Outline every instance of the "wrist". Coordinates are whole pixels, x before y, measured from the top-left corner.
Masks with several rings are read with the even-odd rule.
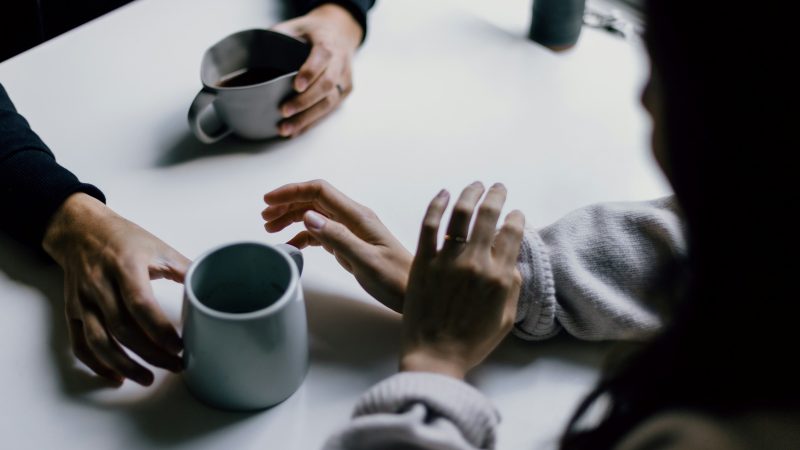
[[[400,372],[424,372],[435,373],[452,377],[460,380],[464,380],[467,370],[464,365],[457,361],[435,352],[423,350],[416,350],[414,351],[404,352],[400,359],[399,368]]]
[[[327,22],[334,23],[351,45],[354,50],[358,48],[363,38],[364,31],[361,25],[346,8],[336,3],[324,3],[312,10],[309,14],[321,17]]]
[[[84,193],[75,193],[68,197],[54,213],[45,231],[42,242],[42,246],[47,253],[61,265],[60,253],[65,244],[74,243],[76,233],[86,230],[90,224],[108,217],[112,212],[100,201]]]

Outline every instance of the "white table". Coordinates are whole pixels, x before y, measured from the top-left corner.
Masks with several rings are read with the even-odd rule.
[[[284,241],[298,228],[270,237],[264,233],[260,216],[263,192],[287,182],[324,177],[362,203],[370,205],[410,249],[414,247],[422,213],[431,196],[444,186],[455,192],[474,179],[505,182],[510,191],[507,207],[525,210],[530,225],[542,226],[573,209],[596,201],[647,199],[669,192],[647,151],[649,124],[637,98],[647,65],[641,47],[594,30],[585,30],[577,49],[559,56],[523,39],[530,8],[525,0],[500,2],[425,0],[381,1],[371,16],[371,34],[355,62],[355,92],[341,109],[313,130],[292,141],[269,144],[230,140],[209,148],[191,138],[184,116],[199,85],[199,63],[203,49],[233,31],[269,25],[279,19],[279,7],[266,0],[141,0],[1,64],[0,77],[16,104],[66,167],[104,190],[111,206],[193,258],[213,245],[238,240]],[[358,394],[395,371],[399,324],[397,317],[376,303],[323,250],[308,250],[304,277],[312,342],[312,366],[303,387],[285,403],[257,414],[235,414],[208,409],[189,396],[179,378],[158,370],[155,386],[145,389],[127,382],[119,389],[100,388],[69,355],[62,316],[61,275],[4,240],[0,244],[0,356],[0,448],[76,448],[313,449],[346,420]],[[499,440],[500,449],[551,448],[579,398],[592,386],[606,346],[562,340],[545,343],[507,342],[473,377],[474,383],[495,401],[504,418]],[[179,320],[181,287],[167,282],[155,282],[157,298],[172,319]]]

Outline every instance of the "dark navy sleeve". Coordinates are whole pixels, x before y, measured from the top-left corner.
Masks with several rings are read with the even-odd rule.
[[[350,13],[361,26],[363,30],[363,36],[362,40],[366,38],[367,30],[367,13],[374,5],[376,0],[294,0],[296,6],[302,14],[325,3],[333,3],[343,7]]]
[[[16,110],[1,83],[0,86],[0,231],[34,248],[41,248],[41,240],[52,216],[62,203],[71,195],[78,192],[83,192],[105,203],[105,198],[102,192],[94,186],[80,182],[75,175],[57,163],[53,154],[36,133],[32,131],[28,123]]]

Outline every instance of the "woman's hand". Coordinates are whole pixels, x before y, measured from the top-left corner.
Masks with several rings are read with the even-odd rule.
[[[412,259],[411,255],[382,223],[373,211],[347,197],[324,180],[314,180],[309,182],[289,184],[278,188],[266,194],[264,199],[268,206],[261,214],[266,223],[264,228],[269,232],[277,232],[296,222],[304,222],[306,229],[291,239],[288,243],[300,249],[310,246],[321,246],[334,255],[339,263],[348,271],[352,273],[363,288],[380,302],[397,312],[401,310]]]
[[[491,187],[478,211],[472,233],[468,235],[471,218],[485,188],[477,182],[465,188],[455,205],[442,249],[438,250],[437,239],[441,219],[449,199],[449,194],[444,190],[432,200],[424,218],[416,257],[413,262],[403,309],[404,338],[400,367],[402,371],[430,371],[461,378],[471,369],[480,363],[503,339],[513,326],[521,280],[516,264],[523,234],[524,216],[516,210],[509,213],[501,230],[496,231],[497,222],[506,197],[506,188],[499,183]]]
[[[305,15],[276,25],[273,30],[308,41],[312,46],[311,52],[295,78],[294,87],[298,94],[285,102],[280,108],[284,119],[279,126],[279,133],[286,138],[298,135],[333,110],[353,90],[352,75],[352,60],[363,36],[363,30],[360,25],[347,10],[337,4],[327,3],[317,7]]]
[[[145,386],[153,382],[152,372],[128,356],[121,346],[125,346],[150,364],[176,372],[183,368],[179,354],[182,349],[182,341],[175,329],[156,303],[150,282],[154,278],[167,278],[181,283],[189,263],[188,259],[142,228],[118,215],[99,201],[80,192],[69,197],[55,214],[45,234],[42,246],[64,270],[66,315],[72,348],[76,356],[97,374],[119,384],[125,377]]]

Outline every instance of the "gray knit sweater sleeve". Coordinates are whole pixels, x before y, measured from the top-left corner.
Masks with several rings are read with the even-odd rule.
[[[492,449],[495,445],[495,431],[499,421],[499,415],[490,401],[478,391],[462,381],[443,375],[419,372],[402,372],[381,382],[362,395],[355,408],[352,420],[343,428],[328,439],[323,450],[392,450],[396,449],[467,450]]]
[[[556,334],[563,328],[575,337],[590,340],[643,340],[660,330],[668,316],[676,289],[680,289],[680,271],[686,252],[684,225],[674,196],[648,202],[601,204],[579,209],[540,231],[526,230],[518,265],[523,279],[514,334],[528,340],[543,340]]]

